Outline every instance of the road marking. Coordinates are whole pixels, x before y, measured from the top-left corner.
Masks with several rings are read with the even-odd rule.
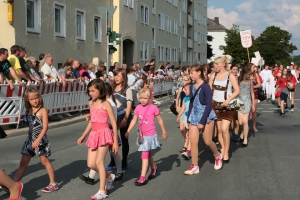
[[[261,111],[264,112],[275,112],[273,111]]]

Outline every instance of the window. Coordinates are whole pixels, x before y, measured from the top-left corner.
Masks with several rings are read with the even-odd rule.
[[[152,27],[152,48],[155,48],[155,42],[156,38],[155,27]]]
[[[76,12],[76,35],[77,39],[81,40],[85,40],[85,27],[86,23],[85,16],[85,11],[84,11],[77,9]]]
[[[40,33],[41,25],[41,21],[40,14],[41,4],[40,0],[27,0],[26,15],[27,32]]]
[[[152,7],[155,8],[156,8],[156,0],[152,0]]]
[[[202,44],[201,43],[201,35],[199,31],[198,33],[198,45]]]
[[[177,50],[178,49],[174,48],[172,50],[172,60],[173,62],[177,62]]]
[[[187,53],[185,48],[183,51],[183,62],[187,62]]]
[[[183,25],[183,37],[186,38],[187,38],[187,29],[185,25]]]
[[[194,52],[194,63],[197,63],[198,61],[197,56],[197,52]]]
[[[126,6],[130,8],[133,8],[133,3],[134,5],[133,0],[124,0],[124,6]]]
[[[180,40],[182,40],[180,35],[179,37],[179,52],[181,52],[182,41]]]
[[[183,6],[182,4],[183,10],[184,11],[182,12],[187,13],[187,2],[188,1],[184,0],[182,2]]]
[[[160,13],[158,15],[159,24],[158,22],[159,26],[160,31],[161,30],[164,30],[164,23],[165,25],[164,17],[165,19],[164,14]]]
[[[178,0],[173,0],[173,4],[176,8],[178,5]]]
[[[197,38],[198,34],[197,31],[194,31],[194,42],[197,42]]]
[[[140,44],[140,60],[144,61],[147,60],[148,60],[148,44],[147,42],[143,42],[143,40]]]
[[[187,62],[190,63],[191,61],[191,52],[192,51],[188,50],[187,58]]]
[[[167,15],[166,17],[166,31],[169,32],[170,32],[170,19]]]
[[[173,34],[177,35],[178,33],[178,22],[174,20],[173,30]]]
[[[182,11],[180,9],[179,14],[179,25],[181,28],[181,24],[182,18],[181,20],[182,16]]]
[[[143,4],[141,6],[141,23],[148,25],[149,23],[149,10],[147,5]]]
[[[65,32],[66,32],[66,13],[66,6],[62,4],[55,2],[54,15],[54,20],[55,18],[54,25],[55,36],[59,36],[64,37],[66,36]]]
[[[166,47],[166,61],[171,61],[171,48],[170,47]]]
[[[158,54],[159,61],[164,61],[164,52],[163,54],[164,50],[163,52],[163,47],[164,46],[160,45],[158,47],[158,52],[159,56]]]
[[[197,20],[197,14],[198,12],[195,8],[194,10],[194,20]]]
[[[201,20],[201,15],[200,10],[197,15],[197,20],[199,25]]]
[[[97,42],[102,42],[102,24],[101,17],[99,16],[95,16],[94,19],[94,41]]]

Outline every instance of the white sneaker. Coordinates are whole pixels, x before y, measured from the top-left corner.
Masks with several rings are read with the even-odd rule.
[[[98,191],[95,195],[91,196],[91,199],[95,200],[99,200],[104,199],[109,195],[105,194],[107,193],[105,192]]]
[[[222,158],[222,154],[219,154],[219,156],[215,157],[215,162],[214,169],[217,170],[221,169],[222,167],[222,162],[223,164]]]
[[[191,159],[191,156],[186,152],[184,152],[181,154],[184,159],[189,160]]]
[[[113,174],[109,175],[111,176],[106,180],[106,188],[105,186],[106,191],[110,190],[112,187],[112,185],[115,179],[115,175]]]
[[[292,107],[291,112],[294,112],[294,109]]]
[[[199,173],[199,166],[195,166],[194,164],[191,164],[190,168],[183,173],[186,175],[200,174]]]
[[[64,113],[64,117],[65,116],[69,117],[74,116],[69,113]]]

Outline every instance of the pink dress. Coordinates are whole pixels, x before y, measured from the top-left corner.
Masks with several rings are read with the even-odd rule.
[[[92,128],[89,135],[86,145],[93,150],[94,150],[101,146],[109,145],[113,145],[114,141],[113,136],[113,134],[108,125],[108,113],[102,107],[100,108],[95,108],[91,107],[90,109],[91,119]]]

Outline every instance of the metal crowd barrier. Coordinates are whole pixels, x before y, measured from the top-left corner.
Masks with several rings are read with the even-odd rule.
[[[89,98],[86,93],[86,83],[80,82],[75,82],[73,83],[67,82],[65,86],[60,82],[50,82],[46,83],[42,83],[39,85],[32,84],[31,87],[35,87],[39,90],[43,98],[44,103],[44,107],[48,108],[49,115],[59,114],[63,113],[86,110],[88,109],[88,100]],[[24,117],[26,109],[25,109],[23,97],[25,89],[26,89],[25,85],[21,85],[15,84],[15,89],[13,90],[10,89],[9,85],[5,84],[0,84],[0,125],[19,124],[20,120]],[[148,78],[148,86],[153,80],[154,84],[154,90],[155,96],[165,94],[169,94],[172,90],[175,80],[168,79],[162,78]]]

